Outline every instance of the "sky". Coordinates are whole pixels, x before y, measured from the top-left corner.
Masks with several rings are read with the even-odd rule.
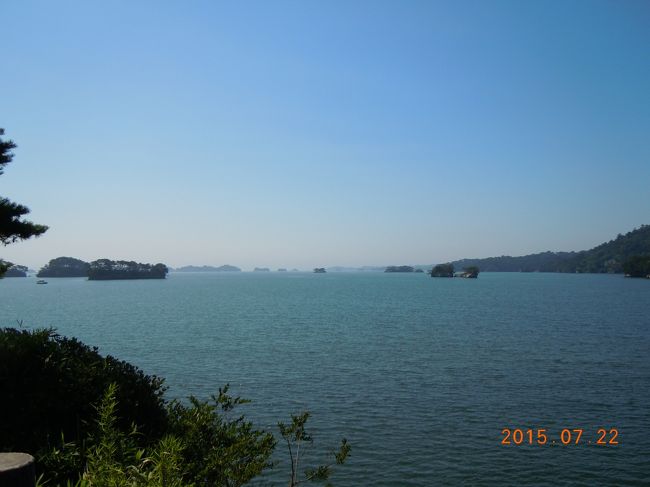
[[[646,1],[301,1],[62,1],[0,0],[0,125],[17,145],[14,159],[0,178],[0,194],[31,208],[30,220],[50,226],[45,236],[0,248],[0,257],[37,269],[57,256],[163,262],[171,266],[232,264],[244,268],[430,264],[463,258],[588,249],[650,221],[650,3]]]

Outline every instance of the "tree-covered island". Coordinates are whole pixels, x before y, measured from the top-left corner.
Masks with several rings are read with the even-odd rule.
[[[99,259],[90,263],[90,267],[88,273],[88,280],[115,280],[138,279],[165,279],[169,269],[164,264],[160,263],[154,265],[150,264],[137,263],[133,261],[114,261],[107,259]]]
[[[3,277],[27,277],[28,267],[20,265],[14,264],[9,266],[6,272]]]
[[[415,270],[413,267],[404,265],[404,266],[387,266],[384,272],[389,273],[405,273],[414,272]]]
[[[433,267],[430,273],[431,277],[454,277],[454,265],[450,263],[445,264],[439,264]]]
[[[88,277],[88,275],[90,264],[82,260],[70,257],[59,257],[49,261],[49,263],[42,267],[37,274],[37,277],[49,277],[53,278],[62,277]]]
[[[477,278],[480,271],[477,266],[470,266],[466,267],[461,271],[455,272],[453,263],[447,263],[445,264],[439,264],[433,267],[429,273],[431,277],[440,277],[451,278],[455,277],[466,278]]]
[[[476,266],[471,266],[464,268],[462,272],[456,273],[454,277],[471,278],[477,278],[480,271],[478,267]]]

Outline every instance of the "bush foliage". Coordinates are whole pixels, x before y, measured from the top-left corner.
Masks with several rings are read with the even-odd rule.
[[[252,423],[232,411],[248,400],[228,395],[228,385],[206,402],[191,396],[187,402],[163,400],[163,379],[147,375],[132,365],[109,356],[104,358],[96,350],[75,339],[61,337],[53,329],[35,330],[0,328],[0,389],[4,393],[0,405],[0,417],[12,420],[0,422],[0,451],[27,451],[36,457],[40,486],[73,485],[77,487],[140,486],[192,486],[237,487],[243,485],[272,466],[271,457],[277,442],[271,433],[255,429]],[[331,472],[328,464],[306,473],[305,481],[325,480]],[[350,450],[344,441],[344,455],[341,464]],[[297,484],[295,470],[291,478]]]

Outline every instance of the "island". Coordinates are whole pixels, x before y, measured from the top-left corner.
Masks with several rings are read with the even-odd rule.
[[[169,269],[164,264],[160,263],[154,265],[150,264],[137,263],[133,261],[114,261],[107,259],[99,259],[90,263],[88,275],[88,280],[115,280],[138,279],[165,279]]]
[[[27,277],[28,266],[17,265],[15,264],[11,266],[10,266],[6,272],[3,276],[4,277]]]
[[[285,268],[280,268],[276,271],[279,272],[287,272],[287,269]]]
[[[324,268],[314,268],[313,271],[315,273],[326,273],[326,269]]]
[[[218,267],[203,265],[205,266],[197,266],[189,265],[172,270],[175,272],[241,272],[241,269],[235,266],[229,265],[223,265]]]
[[[454,265],[450,263],[445,264],[439,264],[433,267],[430,273],[431,277],[445,277],[449,278],[454,277]]]
[[[455,273],[453,277],[470,278],[477,278],[480,271],[478,267],[476,266],[471,266],[464,268],[462,272]]]
[[[42,267],[37,274],[37,277],[49,277],[53,278],[60,277],[88,277],[88,275],[90,264],[82,260],[70,257],[59,257],[49,261],[49,263]]]
[[[255,267],[254,270],[254,272],[270,272],[270,269],[268,268],[261,268]]]
[[[384,272],[389,273],[407,273],[414,272],[415,269],[413,267],[404,265],[405,266],[388,266],[384,271]]]

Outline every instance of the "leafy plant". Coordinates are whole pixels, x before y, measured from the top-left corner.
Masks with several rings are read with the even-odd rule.
[[[289,487],[294,487],[306,481],[327,481],[331,475],[333,464],[341,465],[345,462],[352,448],[344,437],[338,451],[334,453],[334,463],[329,463],[306,469],[302,478],[299,473],[300,462],[306,448],[313,444],[313,438],[306,430],[305,426],[310,416],[310,412],[304,412],[298,415],[291,415],[291,423],[287,425],[281,422],[278,425],[282,438],[285,440],[289,454],[291,463],[291,475]]]
[[[127,431],[136,423],[144,442],[154,442],[165,434],[167,422],[167,412],[162,395],[164,391],[162,378],[147,375],[132,365],[109,356],[102,357],[95,348],[91,348],[77,340],[60,336],[52,329],[32,330],[5,328],[0,330],[0,389],[2,396],[0,403],[0,417],[13,419],[9,421],[0,421],[0,451],[26,451],[38,457],[37,467],[40,472],[47,471],[49,477],[58,482],[76,478],[86,452],[84,445],[96,428],[96,411],[93,405],[100,403],[109,384],[117,383],[117,399],[120,406],[119,428]],[[72,441],[79,447],[78,451],[70,447]]]
[[[131,486],[136,487],[240,487],[273,466],[271,457],[277,442],[271,433],[257,429],[242,415],[235,414],[234,410],[249,400],[231,396],[227,384],[206,402],[191,396],[187,402],[163,400],[163,379],[146,375],[130,364],[99,355],[96,348],[90,348],[77,340],[61,337],[51,329],[30,331],[0,328],[0,389],[4,396],[0,404],[0,417],[11,417],[13,421],[0,422],[0,449],[10,451],[22,450],[36,455],[40,486],[97,487]],[[304,447],[313,441],[304,428],[310,413],[292,417],[291,426],[280,425],[281,434],[289,446],[292,467],[291,486],[307,481],[326,480],[330,476],[332,465],[345,463],[350,448],[345,438],[332,463],[307,470],[303,479],[297,475]]]
[[[219,389],[218,394],[211,396],[211,401],[202,401],[192,396],[188,407],[177,400],[169,404],[170,433],[182,439],[186,447],[183,456],[186,471],[184,478],[199,485],[234,487],[242,485],[272,466],[270,458],[276,443],[272,434],[255,429],[251,422],[245,420],[244,416],[230,417],[231,412],[239,405],[250,402],[239,397],[233,397],[228,394],[229,385]]]

